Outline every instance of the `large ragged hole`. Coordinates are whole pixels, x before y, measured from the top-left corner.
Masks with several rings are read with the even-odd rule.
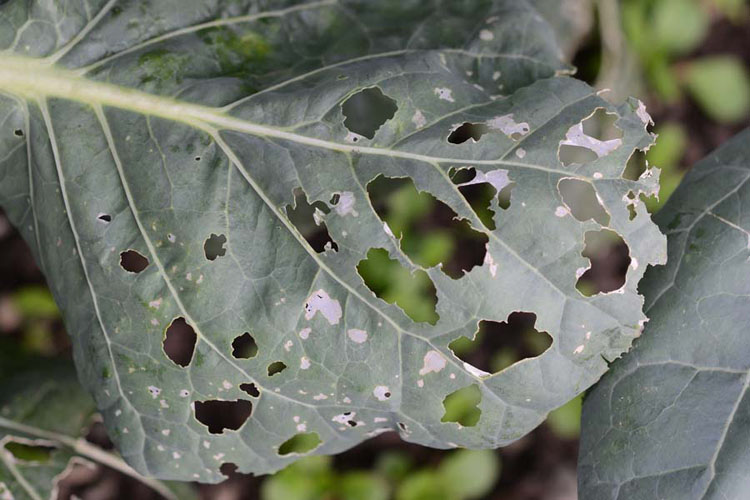
[[[585,233],[585,243],[582,255],[590,260],[590,268],[579,270],[579,277],[575,287],[585,296],[592,296],[597,294],[611,292],[619,289],[626,283],[626,274],[631,262],[631,258],[629,254],[629,248],[620,235],[610,230],[602,230],[598,231],[589,231]]]
[[[448,394],[444,399],[443,404],[445,412],[440,422],[453,422],[465,427],[472,427],[477,424],[481,416],[481,411],[478,406],[482,397],[480,388],[476,383]]]
[[[593,219],[601,225],[606,227],[609,223],[610,217],[603,205],[593,185],[586,181],[573,178],[564,178],[559,181],[557,186],[563,202],[568,208],[571,214],[578,220],[583,222],[588,220]]]
[[[598,108],[591,116],[572,126],[567,132],[565,138],[561,141],[558,154],[560,162],[565,166],[573,164],[585,164],[607,155],[622,145],[623,131],[614,124],[619,118],[617,114],[608,112],[602,108]]]
[[[367,138],[372,139],[377,131],[383,124],[394,116],[398,108],[395,100],[387,96],[377,87],[364,89],[348,98],[342,105],[342,112],[345,117],[344,124],[349,131]]]
[[[609,141],[623,138],[623,132],[620,128],[616,126],[616,121],[620,118],[617,114],[608,112],[603,108],[597,108],[596,111],[582,122],[583,133],[588,136],[601,141]]]
[[[163,343],[163,349],[168,358],[176,364],[182,367],[187,367],[191,362],[194,352],[197,339],[197,336],[194,330],[186,321],[183,317],[179,317],[173,320],[165,332]]]
[[[454,184],[458,186],[458,190],[462,194],[484,225],[492,231],[497,227],[494,220],[495,212],[490,208],[493,200],[497,197],[498,206],[505,211],[510,207],[511,192],[516,183],[510,181],[507,171],[502,169],[495,170],[488,173],[478,173],[474,167],[467,167],[457,168],[449,169],[449,176]]]
[[[30,464],[45,464],[49,463],[53,452],[58,448],[44,444],[36,444],[34,441],[24,442],[17,441],[12,439],[5,444],[4,448],[12,455],[14,459],[20,462]]]
[[[638,149],[636,149],[630,157],[622,174],[622,178],[627,180],[636,181],[640,179],[641,175],[647,171],[649,167],[645,152]]]
[[[410,178],[391,178],[380,175],[367,185],[368,195],[378,216],[386,223],[395,237],[400,239],[400,246],[404,253],[417,264],[427,268],[440,264],[442,271],[452,278],[457,280],[473,267],[483,265],[486,252],[486,245],[489,239],[487,235],[473,229],[468,220],[460,219],[454,210],[427,192],[419,192]]]
[[[390,259],[387,250],[380,248],[373,248],[368,251],[366,258],[358,263],[357,270],[366,285],[376,296],[389,303],[398,305],[414,322],[427,322],[434,325],[439,318],[436,310],[437,298],[435,286],[427,273],[421,270],[411,273],[395,259]]]
[[[317,448],[322,442],[318,434],[314,432],[309,432],[305,433],[300,433],[296,434],[279,446],[278,454],[282,456],[293,454],[305,454]]]
[[[512,312],[505,322],[500,322],[483,320],[479,322],[478,329],[472,339],[462,336],[451,342],[449,347],[456,357],[481,371],[494,374],[510,366],[519,361],[539,356],[547,350],[552,344],[552,337],[546,332],[535,329],[536,314],[527,312]]]
[[[234,430],[240,429],[250,416],[252,411],[252,402],[245,400],[240,399],[233,401],[223,401],[219,400],[197,401],[194,402],[195,414],[196,419],[207,427],[210,433],[217,434],[222,434],[225,429]]]
[[[331,238],[326,225],[322,220],[324,216],[330,212],[330,208],[322,201],[317,201],[311,204],[308,201],[307,194],[300,188],[294,190],[295,205],[287,205],[286,210],[288,218],[315,251],[321,253],[328,249],[338,251],[338,246],[335,241]]]
[[[478,142],[484,134],[488,132],[489,129],[487,125],[483,123],[472,123],[466,122],[461,125],[451,132],[448,138],[448,142],[454,144],[462,144],[470,139],[474,142]]]

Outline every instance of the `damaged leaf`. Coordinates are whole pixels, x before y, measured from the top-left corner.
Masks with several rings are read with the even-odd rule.
[[[57,499],[59,482],[76,467],[93,467],[97,464],[103,464],[132,476],[148,485],[168,500],[194,498],[188,489],[141,477],[116,455],[109,453],[86,441],[81,436],[91,423],[95,409],[93,401],[78,383],[73,366],[67,362],[59,360],[30,359],[17,353],[4,343],[0,348],[0,499],[22,500]],[[178,487],[179,494],[171,490]]]
[[[750,487],[749,476],[750,399],[747,391],[750,378],[750,349],[747,336],[750,319],[750,203],[750,130],[746,130],[693,168],[654,219],[668,235],[668,265],[649,269],[640,288],[646,297],[645,312],[651,318],[632,352],[621,358],[587,396],[584,402],[579,467],[579,492],[583,500],[646,498],[674,498],[731,499],[745,498]]]
[[[91,8],[81,0],[71,0],[65,11],[26,9],[20,0],[0,5],[0,17],[14,21],[0,37],[0,203],[33,249],[71,331],[79,376],[94,396],[112,440],[135,469],[158,477],[213,482],[224,480],[221,467],[259,474],[276,471],[305,454],[335,454],[379,433],[396,430],[405,440],[429,446],[485,448],[507,445],[536,427],[546,416],[594,383],[639,334],[644,317],[636,287],[647,265],[665,261],[664,240],[639,201],[624,203],[628,193],[654,193],[658,187],[657,170],[634,181],[621,178],[630,155],[652,144],[636,100],[612,106],[586,84],[568,77],[550,28],[528,3],[516,0],[452,2],[286,1],[267,11],[250,1],[107,2]],[[454,220],[479,241],[479,259],[456,268],[415,259],[373,207],[366,188],[377,177],[408,180],[416,190],[444,204]],[[543,353],[490,375],[462,362],[448,347],[457,337],[472,337],[481,321],[501,322],[520,310],[536,315],[535,328],[548,333],[553,343]],[[620,235],[636,265],[628,268],[625,283],[614,291],[585,296],[575,287],[579,272],[590,264],[583,254],[586,234],[603,228]],[[394,297],[381,297],[359,272],[374,263],[373,255],[395,265],[435,299],[416,322]],[[563,179],[584,181],[607,216],[574,218],[556,186]],[[582,123],[599,109],[613,119],[622,136],[593,143]],[[471,386],[472,416],[445,420],[445,398]],[[594,160],[564,165],[557,154],[565,141],[595,149]],[[447,139],[462,123],[483,124],[481,137],[456,144]],[[482,185],[491,191],[480,217],[463,194]],[[123,251],[143,257],[131,271],[120,264]],[[166,331],[177,319],[191,328],[186,336]],[[209,410],[231,406],[242,412],[237,419]],[[470,170],[472,178],[454,181],[450,173]],[[297,436],[313,436],[310,446],[296,446]],[[253,339],[249,349],[237,345],[237,338]],[[349,411],[356,419],[338,420]]]

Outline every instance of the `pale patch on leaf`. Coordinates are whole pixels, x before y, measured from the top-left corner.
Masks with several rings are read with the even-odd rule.
[[[310,320],[319,312],[332,325],[338,324],[342,316],[342,310],[339,302],[335,299],[331,299],[327,292],[321,289],[312,293],[305,303],[305,319]]]
[[[363,330],[357,329],[349,329],[347,332],[348,338],[352,341],[359,344],[363,343],[367,340],[368,336],[367,332]]]
[[[421,375],[425,375],[432,372],[436,373],[442,371],[445,367],[447,362],[445,358],[442,354],[434,350],[432,350],[427,352],[424,356],[423,362],[423,366],[418,373]]]
[[[434,91],[435,95],[437,95],[439,99],[444,100],[450,102],[456,102],[452,94],[452,90],[448,88],[435,88]]]
[[[487,126],[493,129],[499,130],[507,136],[514,139],[517,139],[529,133],[530,129],[528,122],[516,122],[513,113],[495,117],[487,121]]]

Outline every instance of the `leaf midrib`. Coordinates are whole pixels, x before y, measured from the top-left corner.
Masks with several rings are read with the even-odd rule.
[[[139,90],[91,80],[81,77],[70,71],[40,63],[37,59],[20,56],[0,55],[0,89],[19,96],[37,99],[55,97],[91,105],[109,106],[139,114],[156,116],[176,122],[195,126],[196,122],[220,128],[263,137],[272,137],[313,147],[342,152],[392,157],[430,163],[449,163],[497,166],[508,166],[542,171],[562,175],[570,175],[569,171],[534,164],[509,161],[505,159],[483,160],[439,157],[370,146],[355,146],[306,136],[283,129],[259,124],[231,116],[219,108],[210,107],[146,93]],[[579,174],[582,179],[592,179]]]

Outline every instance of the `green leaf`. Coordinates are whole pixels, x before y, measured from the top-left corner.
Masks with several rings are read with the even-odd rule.
[[[340,498],[347,500],[388,500],[390,491],[387,484],[384,480],[373,474],[368,472],[351,472],[343,475],[338,482],[338,489]]]
[[[81,437],[89,425],[95,409],[93,401],[78,383],[72,364],[65,361],[22,357],[8,349],[0,350],[0,366],[9,366],[22,359],[24,368],[17,368],[11,373],[0,372],[0,498],[11,498],[17,500],[55,498],[59,481],[68,475],[74,465],[92,466],[97,462],[132,476],[150,486],[167,499],[185,499],[194,498],[193,492],[183,489],[172,491],[172,486],[141,477],[118,457],[87,442]]]
[[[699,0],[659,0],[653,3],[652,22],[652,28],[659,48],[669,53],[682,54],[695,49],[703,40],[707,34],[710,22],[710,15],[704,9]]]
[[[582,396],[579,396],[549,414],[546,422],[555,434],[559,437],[565,439],[575,439],[579,437],[580,433],[580,425],[582,401]]]
[[[332,469],[329,457],[315,456],[309,456],[295,463],[274,475],[269,477],[261,483],[261,499],[266,500],[316,500],[326,498],[338,483],[338,479]]]
[[[745,120],[750,116],[750,76],[742,60],[733,56],[714,56],[693,60],[687,67],[685,78],[688,90],[707,115],[713,119],[720,122],[733,123]]]
[[[458,500],[480,498],[488,494],[499,478],[501,469],[499,459],[495,452],[488,450],[457,450],[446,457],[440,464],[437,471],[444,488],[451,492],[450,498]]]
[[[450,495],[450,491],[444,488],[439,476],[435,471],[426,469],[417,472],[407,477],[399,486],[395,495],[396,500],[453,500]]]
[[[630,353],[616,363],[584,400],[579,476],[581,498],[601,500],[621,498],[745,498],[748,490],[748,447],[750,403],[747,392],[750,375],[750,352],[747,334],[750,317],[750,207],[747,201],[750,194],[750,130],[746,130],[693,168],[655,219],[668,234],[668,266],[649,269],[641,285],[650,322]]]
[[[55,318],[59,317],[60,313],[47,287],[40,286],[28,286],[18,290],[11,296],[13,301],[14,306],[18,309],[19,313],[26,318]]]
[[[397,430],[405,440],[429,446],[485,448],[507,445],[542,423],[548,411],[565,403],[594,383],[639,333],[645,318],[636,286],[648,264],[664,262],[664,240],[640,203],[633,221],[625,199],[630,192],[650,194],[659,187],[656,169],[634,181],[621,178],[629,155],[652,142],[644,106],[632,98],[617,108],[584,83],[568,78],[550,28],[528,4],[516,0],[280,2],[239,1],[71,2],[63,9],[26,10],[26,2],[12,0],[0,6],[0,19],[10,20],[0,39],[0,134],[0,203],[33,249],[71,333],[80,378],[94,395],[112,440],[132,467],[159,478],[221,482],[221,464],[236,464],[239,472],[272,473],[306,454],[335,454],[386,430]],[[421,267],[380,217],[367,189],[373,180],[405,178],[440,203],[450,219],[481,241],[478,259],[450,277],[446,266]],[[628,244],[631,262],[623,288],[585,298],[575,287],[590,261],[583,256],[585,235],[603,228],[596,220],[577,221],[556,188],[566,176],[588,184],[608,215],[605,224]],[[535,329],[549,333],[554,343],[544,353],[489,375],[461,362],[447,346],[459,336],[473,337],[481,320],[503,322],[516,310],[536,314]],[[378,297],[357,272],[372,252],[384,252],[411,276],[425,276],[434,298],[429,321],[413,321],[394,298]],[[486,227],[462,195],[462,187],[486,184],[497,191],[512,185],[510,205],[493,198],[494,230]],[[444,420],[446,396],[471,385],[478,388],[480,418],[466,425]],[[594,139],[586,124],[596,111],[616,121],[612,134]],[[381,125],[348,130],[345,121],[371,118],[372,99],[382,104]],[[455,144],[447,140],[464,123],[477,124],[482,137]],[[307,452],[279,448],[298,434],[313,436],[318,446]],[[589,149],[587,162],[561,164],[559,149]],[[307,217],[318,239],[294,225],[293,214]],[[457,185],[449,174],[453,170],[474,175]]]

